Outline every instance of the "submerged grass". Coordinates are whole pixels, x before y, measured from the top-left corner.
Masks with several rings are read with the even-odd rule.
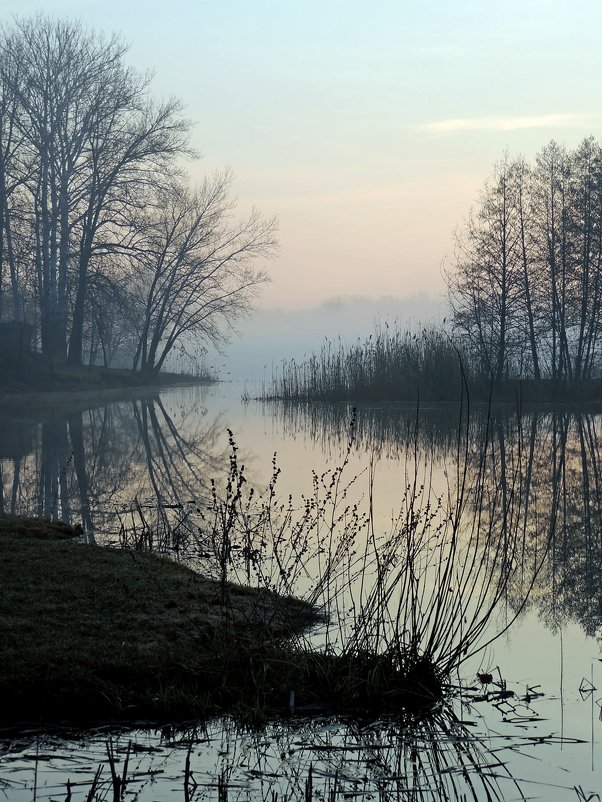
[[[227,719],[203,727],[163,728],[162,737],[140,740],[141,733],[115,733],[109,738],[92,734],[92,748],[79,758],[85,767],[79,771],[77,784],[67,781],[64,794],[59,794],[60,783],[52,782],[55,798],[79,800],[85,792],[87,802],[102,802],[132,798],[182,799],[186,802],[206,800],[262,800],[268,802],[301,802],[309,800],[336,802],[353,799],[393,800],[400,802],[503,802],[511,785],[513,800],[527,800],[506,764],[499,743],[485,739],[485,743],[449,708],[445,707],[428,718],[399,720],[385,719],[370,723],[314,718],[283,722],[270,722],[260,734],[240,727]],[[36,745],[42,752],[46,777],[52,776],[47,767],[60,749],[42,736]],[[542,748],[546,745],[546,736],[536,739]]]

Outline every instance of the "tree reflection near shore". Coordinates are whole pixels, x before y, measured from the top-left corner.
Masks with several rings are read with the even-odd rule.
[[[0,511],[16,514],[33,514],[70,523],[82,523],[86,538],[93,542],[97,532],[114,539],[125,532],[131,546],[142,539],[188,525],[188,508],[210,497],[212,479],[228,475],[228,452],[225,417],[209,414],[201,396],[181,394],[171,406],[155,395],[86,408],[54,409],[40,417],[3,418],[0,454]],[[523,603],[527,590],[533,585],[527,605],[537,607],[544,622],[552,628],[564,621],[578,621],[587,635],[597,635],[602,625],[602,417],[599,413],[536,409],[514,414],[477,410],[466,424],[467,437],[476,444],[484,442],[484,430],[489,429],[489,453],[485,462],[476,445],[468,465],[469,472],[483,471],[488,486],[502,497],[497,512],[509,509],[510,497],[520,500],[522,554],[513,556],[507,603],[515,610]],[[357,452],[395,459],[415,443],[434,465],[452,459],[458,434],[458,415],[453,409],[391,410],[374,408],[358,410],[356,433]],[[346,410],[279,406],[274,411],[284,435],[319,442],[324,451],[337,452],[348,436]]]
[[[138,510],[150,510],[149,517],[165,519],[169,509],[176,509],[207,492],[209,480],[227,460],[224,445],[219,442],[224,427],[219,417],[209,420],[206,410],[198,399],[170,414],[159,397],[145,397],[61,414],[60,408],[54,409],[51,417],[14,421],[29,433],[28,448],[8,456],[0,455],[0,512],[25,515],[36,515],[69,523],[81,523],[87,539],[93,541],[97,531],[114,536],[119,532],[123,522]]]
[[[484,470],[486,486],[503,496],[497,512],[499,532],[504,530],[503,510],[520,509],[523,552],[511,567],[512,575],[508,590],[508,604],[515,610],[524,605],[537,607],[545,624],[553,628],[567,621],[577,621],[587,635],[595,636],[602,628],[602,413],[561,409],[549,411],[534,409],[517,412],[479,407],[471,413],[466,429],[469,438],[475,445],[468,468],[474,474]],[[462,412],[451,407],[416,409],[408,408],[390,409],[373,407],[358,409],[357,435],[360,449],[393,461],[403,455],[416,439],[422,452],[430,454],[433,461],[444,461],[454,454]],[[279,404],[274,410],[288,436],[301,436],[302,431],[329,451],[335,452],[345,437],[343,410],[330,407]],[[488,442],[489,452],[485,457],[477,444]]]

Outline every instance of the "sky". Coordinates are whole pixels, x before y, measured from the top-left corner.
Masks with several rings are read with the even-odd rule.
[[[427,309],[440,316],[445,288],[442,269],[453,262],[454,231],[467,216],[485,179],[505,152],[531,159],[551,138],[572,147],[587,135],[601,135],[602,0],[455,0],[394,0],[294,0],[44,0],[0,0],[0,18],[7,25],[14,15],[28,16],[37,12],[81,21],[85,26],[121,35],[130,46],[127,61],[137,69],[154,71],[153,90],[158,97],[176,96],[184,102],[187,117],[195,123],[191,141],[203,157],[187,166],[193,180],[230,165],[241,214],[252,206],[279,218],[279,255],[266,265],[272,279],[259,300],[257,318],[240,326],[246,349],[279,317],[297,337],[295,355],[311,342],[302,325],[322,312],[324,336],[336,336],[338,327],[352,327],[361,308],[378,317],[380,308],[411,318]]]

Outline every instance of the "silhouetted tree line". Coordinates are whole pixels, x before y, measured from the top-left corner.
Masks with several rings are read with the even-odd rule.
[[[577,382],[601,375],[602,299],[602,149],[593,137],[585,139],[574,151],[550,141],[530,164],[522,158],[504,158],[496,167],[480,193],[478,203],[457,234],[455,257],[447,277],[454,329],[482,372],[495,381],[514,377]]]
[[[73,363],[98,359],[109,365],[117,352],[128,355],[134,367],[149,374],[159,370],[172,350],[179,345],[223,340],[235,320],[246,311],[267,275],[254,264],[274,251],[276,222],[254,211],[243,221],[234,220],[228,170],[191,189],[181,166],[184,159],[194,155],[189,143],[190,126],[177,100],[157,101],[150,94],[150,77],[125,65],[126,48],[118,37],[105,38],[74,23],[37,16],[0,31],[0,317],[32,322],[42,352]]]

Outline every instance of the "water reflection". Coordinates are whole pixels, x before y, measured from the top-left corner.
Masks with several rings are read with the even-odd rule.
[[[360,449],[377,457],[399,457],[415,440],[418,433],[421,448],[436,456],[443,456],[456,448],[460,429],[465,430],[467,406],[403,406],[363,405],[357,409],[356,438]],[[325,453],[339,453],[341,444],[348,436],[348,423],[353,413],[353,406],[346,404],[335,405],[275,402],[261,405],[268,414],[278,421],[288,436],[306,438],[320,444]],[[478,436],[488,416],[487,410],[482,407],[476,407],[471,411],[469,425],[472,436]]]
[[[507,603],[516,611],[525,605],[536,606],[547,625],[556,629],[565,621],[578,621],[589,636],[599,634],[602,624],[602,414],[561,410],[545,412],[537,409],[525,411],[475,409],[466,423],[465,411],[453,408],[400,409],[362,408],[358,411],[358,438],[362,449],[393,459],[402,456],[414,442],[435,461],[452,459],[457,447],[459,431],[465,430],[473,446],[469,451],[468,469],[473,477],[483,474],[488,492],[502,496],[497,508],[497,531],[503,534],[510,524],[520,525],[523,535],[521,556],[513,555]],[[343,411],[319,406],[279,406],[274,410],[288,435],[299,437],[302,431],[334,453],[346,437]],[[512,515],[521,515],[521,522],[512,520]]]
[[[26,733],[10,738],[0,732],[0,794],[14,802],[63,799],[72,802],[130,799],[146,802],[158,800],[219,800],[327,800],[335,802],[346,799],[398,800],[402,802],[494,802],[515,802],[527,799],[561,802],[599,801],[597,767],[594,763],[594,723],[599,712],[591,705],[591,722],[587,709],[592,693],[575,712],[570,734],[559,733],[552,712],[554,697],[508,681],[504,695],[495,690],[486,697],[482,689],[463,689],[452,706],[444,706],[427,719],[385,719],[362,723],[332,717],[292,718],[270,721],[261,730],[245,728],[230,718],[156,730],[118,730],[111,726],[92,733]],[[580,755],[582,761],[575,772],[575,757]],[[589,770],[587,764],[590,747],[592,764]],[[122,781],[117,794],[115,777]],[[591,678],[598,685],[599,675]]]
[[[93,541],[96,530],[116,534],[132,510],[147,510],[148,517],[157,516],[165,520],[170,510],[179,509],[185,502],[203,497],[207,492],[209,478],[219,471],[226,460],[224,444],[219,442],[225,426],[219,416],[210,419],[204,406],[202,392],[188,393],[185,404],[178,398],[173,410],[169,411],[157,395],[80,409],[54,407],[38,417],[32,412],[28,418],[2,418],[4,429],[27,433],[19,438],[24,448],[3,449],[0,465],[0,511],[15,514],[36,514],[50,519],[81,523],[88,540]]]
[[[591,721],[575,708],[592,744],[592,767],[561,775],[559,752],[547,748],[570,743],[579,726],[568,727],[555,708],[553,695],[538,703],[552,721],[542,729],[524,680],[511,700],[494,710],[494,723],[489,732],[479,717],[492,701],[466,696],[453,714],[445,709],[429,720],[361,725],[330,719],[270,723],[261,733],[241,733],[230,721],[212,722],[201,731],[183,733],[126,733],[114,742],[122,770],[129,740],[136,744],[130,760],[130,790],[139,800],[163,798],[214,799],[240,799],[255,798],[304,799],[311,765],[314,798],[397,798],[403,800],[522,799],[520,777],[529,776],[529,793],[553,772],[532,759],[545,752],[556,770],[554,789],[543,791],[545,800],[580,799],[579,786],[565,777],[585,777],[592,794],[594,731],[599,711],[599,692],[592,690],[584,704],[591,705]],[[416,410],[383,412],[375,409],[360,410],[357,427],[359,448],[391,461],[413,449],[440,474],[455,461],[459,430],[468,432],[467,483],[482,488],[483,497],[468,501],[483,516],[476,523],[486,529],[491,542],[511,528],[521,531],[520,545],[499,568],[508,579],[506,598],[508,615],[531,608],[554,632],[572,620],[589,635],[599,635],[602,624],[602,530],[601,415],[584,413],[524,411],[519,415],[479,411],[467,421],[452,410],[421,410],[416,427]],[[148,521],[147,535],[161,524],[181,523],[193,502],[210,496],[210,479],[228,473],[227,416],[211,413],[202,392],[182,390],[162,397],[150,396],[77,408],[4,418],[0,432],[0,510],[82,522],[90,541],[100,532],[115,535],[133,519]],[[48,739],[12,744],[2,761],[0,788],[10,800],[30,799],[35,786],[38,799],[67,798],[66,776],[80,780],[71,799],[86,799],[98,764],[104,766],[99,798],[110,798],[111,786],[104,733],[65,756],[65,742]],[[319,442],[323,452],[339,455],[348,435],[348,411],[297,410],[292,414],[277,410],[279,438]],[[595,658],[592,644],[586,643],[566,689],[589,691],[581,678],[584,673],[593,689],[601,685],[583,657]],[[184,792],[187,754],[194,783]],[[561,697],[568,721],[571,711],[569,690]],[[50,756],[36,764],[35,777],[31,760],[37,754]],[[537,675],[527,682],[532,688],[543,680]],[[566,726],[567,738],[551,735]]]
[[[557,628],[567,621],[577,621],[589,636],[597,635],[602,625],[602,516],[601,448],[602,418],[598,416],[561,412],[543,414],[535,412],[524,416],[521,424],[528,433],[527,443],[529,451],[528,469],[523,479],[522,493],[528,502],[524,520],[525,548],[521,581],[516,583],[514,601],[524,592],[525,583],[532,581],[531,573],[539,555],[546,549],[547,556],[537,577],[529,603],[537,606],[541,616],[550,627]],[[502,435],[509,460],[514,459],[518,450],[517,439],[511,423],[506,422]]]
[[[505,752],[510,750],[501,737],[484,746],[452,708],[446,707],[427,719],[403,722],[383,720],[364,725],[330,718],[271,722],[262,731],[246,731],[228,718],[188,728],[92,734],[84,743],[46,735],[11,742],[11,752],[0,759],[4,791],[13,802],[30,799],[33,790],[37,800],[67,797],[71,802],[134,798],[140,801],[157,799],[214,800],[294,800],[395,799],[404,802],[442,802],[526,799],[519,780],[506,767]],[[519,748],[534,747],[525,739]],[[547,739],[540,739],[540,749]]]
[[[527,605],[536,606],[547,625],[556,628],[564,621],[578,621],[588,635],[596,635],[602,627],[602,419],[599,413],[530,410],[520,414],[478,409],[468,419],[455,409],[379,409],[374,407],[359,409],[355,434],[358,450],[392,460],[416,447],[427,462],[444,467],[455,459],[459,430],[466,431],[470,444],[467,463],[475,488],[479,474],[498,518],[495,530],[502,534],[511,524],[522,529],[522,552],[512,554],[507,602],[516,612],[533,584]],[[146,537],[186,524],[191,505],[209,497],[211,478],[228,476],[228,446],[224,434],[228,421],[220,414],[209,414],[202,388],[171,393],[167,401],[154,394],[113,403],[98,401],[91,407],[74,403],[31,413],[0,417],[0,511],[44,516],[82,525],[89,541],[98,530],[116,537],[121,530]],[[319,442],[325,451],[339,455],[349,435],[347,409],[279,405],[273,411],[285,437]]]

